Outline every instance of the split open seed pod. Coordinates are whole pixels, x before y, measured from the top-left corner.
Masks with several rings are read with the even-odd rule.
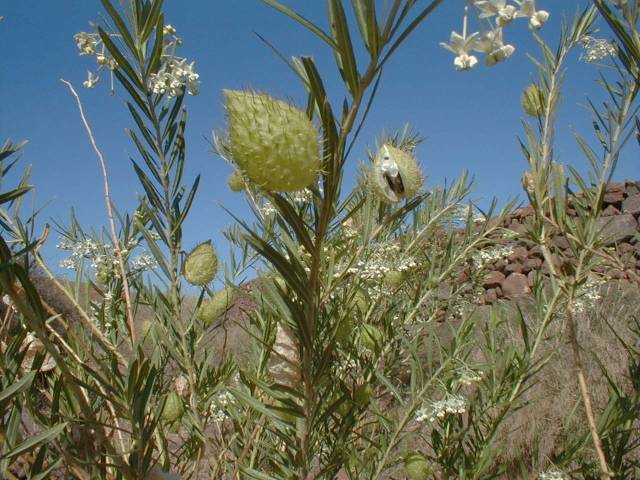
[[[275,99],[268,95],[236,90],[224,90],[228,118],[230,147],[234,159],[244,173],[250,180],[268,191],[289,192],[300,190],[315,182],[321,165],[318,132],[305,112],[283,101]]]
[[[421,188],[424,180],[416,159],[410,154],[389,144],[385,144],[378,150],[370,172],[370,183],[375,193],[387,202],[394,203],[413,198]]]

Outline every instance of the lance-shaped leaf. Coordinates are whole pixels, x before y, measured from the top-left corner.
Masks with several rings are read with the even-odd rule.
[[[334,52],[335,57],[343,79],[349,90],[354,97],[359,95],[360,91],[360,77],[355,56],[344,9],[341,0],[328,0],[329,18],[332,32],[336,45]]]

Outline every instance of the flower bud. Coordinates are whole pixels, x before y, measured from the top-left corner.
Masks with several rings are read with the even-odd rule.
[[[427,479],[431,473],[431,467],[427,459],[420,453],[415,452],[406,456],[404,462],[404,468],[406,476],[410,480],[427,480]]]
[[[217,256],[210,240],[199,245],[189,253],[183,265],[183,273],[188,282],[193,285],[200,286],[205,285],[211,282],[215,276],[217,269],[218,261]]]
[[[545,101],[543,91],[535,84],[530,84],[523,92],[521,96],[521,104],[524,111],[529,115],[533,117],[540,117],[544,115],[544,103]]]
[[[304,111],[267,95],[235,90],[224,90],[228,116],[230,145],[233,158],[249,179],[269,191],[289,192],[303,189],[313,183],[320,169],[320,159],[318,137],[318,132]]]
[[[242,175],[242,173],[238,170],[234,170],[228,179],[228,185],[230,189],[234,192],[239,192],[245,190],[247,185],[245,180]]]
[[[375,193],[379,195],[383,200],[393,203],[412,198],[417,194],[423,183],[423,177],[416,159],[410,154],[389,144],[385,144],[379,150],[374,160],[370,173],[370,182]]]
[[[164,407],[161,416],[163,420],[170,423],[179,420],[182,416],[184,412],[184,407],[183,402],[179,395],[175,391],[171,391],[173,392],[168,393]]]
[[[231,287],[225,287],[225,288],[217,292],[209,299],[202,303],[198,312],[198,318],[207,326],[224,314],[231,307],[234,296],[234,289]]]
[[[377,327],[371,324],[363,324],[358,327],[358,331],[359,343],[363,348],[372,352],[380,350],[383,344],[384,340],[384,335],[382,331]]]

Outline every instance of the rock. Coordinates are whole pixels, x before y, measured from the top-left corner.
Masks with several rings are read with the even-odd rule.
[[[609,205],[602,211],[601,215],[604,216],[611,216],[618,215],[620,214],[620,210],[614,206],[613,205]]]
[[[531,271],[537,270],[541,267],[543,262],[540,258],[528,258],[523,264],[523,268],[522,273],[527,273]]]
[[[632,214],[622,214],[617,216],[602,218],[598,220],[598,224],[599,228],[602,228],[602,235],[605,241],[605,245],[610,246],[623,241],[627,241],[633,238],[638,229],[638,223]]]
[[[631,196],[640,193],[640,181],[625,180],[625,190],[628,196]]]
[[[568,241],[565,236],[561,235],[557,235],[559,236],[554,237],[554,241],[557,247],[563,250],[568,249],[570,246]]]
[[[640,214],[640,193],[627,197],[623,202],[622,207],[622,211],[632,215],[636,215]]]
[[[532,271],[529,272],[527,276],[528,284],[530,288],[533,288],[537,274],[537,272],[532,270]]]
[[[519,246],[514,248],[511,254],[507,257],[510,262],[515,262],[524,260],[527,258],[528,252],[527,248],[523,246]]]
[[[510,273],[522,273],[523,269],[523,268],[522,264],[518,262],[513,262],[515,263],[509,263],[505,268],[505,272]]]
[[[529,258],[536,258],[543,259],[544,257],[542,252],[542,248],[538,245],[536,245],[529,250],[528,255]]]
[[[516,209],[513,213],[512,216],[515,218],[521,219],[529,216],[533,215],[534,211],[533,207],[529,205],[529,206]]]
[[[622,183],[611,183],[606,186],[606,191],[607,193],[620,192],[624,192],[626,187],[625,183],[621,182]]]
[[[500,286],[502,281],[505,279],[505,275],[498,271],[492,271],[485,276],[483,283],[483,287],[487,289],[492,289]]]
[[[494,264],[494,270],[502,271],[507,265],[508,264],[506,260],[504,259],[498,259]]]
[[[485,292],[485,293],[483,297],[484,304],[488,305],[493,303],[498,300],[496,289],[490,289]]]
[[[615,192],[605,193],[603,199],[604,205],[613,205],[617,207],[621,206],[624,199],[624,191],[617,191]]]
[[[512,273],[502,282],[501,286],[504,296],[509,298],[514,297],[521,296],[531,292],[531,288],[529,287],[528,278],[524,274],[518,273]]]

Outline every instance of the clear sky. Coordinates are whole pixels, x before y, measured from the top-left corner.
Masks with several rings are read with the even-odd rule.
[[[94,60],[79,55],[72,35],[89,27],[88,22],[99,18],[101,8],[99,0],[7,0],[0,7],[0,59],[0,140],[28,140],[22,165],[32,164],[36,207],[48,203],[41,218],[68,223],[70,209],[74,206],[82,224],[100,227],[106,220],[99,167],[81,125],[73,99],[59,78],[69,79],[78,87],[97,140],[109,164],[115,202],[121,210],[134,210],[136,193],[141,191],[128,158],[136,154],[124,131],[133,124],[121,97],[109,95],[106,83],[87,91],[80,86]],[[448,40],[451,29],[461,31],[463,0],[448,0],[411,36],[385,70],[377,101],[348,163],[347,186],[353,185],[355,168],[381,130],[395,130],[409,122],[427,139],[417,152],[427,177],[427,189],[453,179],[466,169],[477,179],[473,198],[485,206],[494,195],[503,202],[520,193],[520,177],[526,166],[516,138],[522,134],[520,95],[536,72],[526,53],[538,53],[524,19],[506,28],[505,39],[517,47],[511,60],[492,68],[482,66],[464,74],[453,70],[453,55],[439,46],[439,42]],[[286,55],[313,55],[325,77],[333,103],[338,105],[344,93],[330,53],[312,34],[257,0],[165,0],[166,22],[176,27],[185,44],[180,54],[194,61],[201,80],[201,95],[188,98],[187,179],[202,173],[200,192],[185,230],[185,250],[210,237],[221,252],[228,250],[220,231],[232,221],[221,204],[242,216],[248,214],[241,195],[230,192],[225,183],[231,169],[208,150],[211,131],[224,128],[223,88],[252,88],[300,103],[306,98],[295,76],[259,41],[254,32],[262,34]],[[578,51],[570,60],[558,125],[558,160],[578,166],[586,165],[572,138],[575,130],[592,139],[589,116],[581,106],[588,95],[596,102],[604,99],[604,93],[595,83],[598,72],[595,67],[578,61]],[[562,18],[571,16],[587,0],[538,0],[538,6],[552,13],[541,35],[555,44]],[[325,0],[281,0],[319,24],[326,25]],[[615,178],[640,178],[640,166],[635,143],[630,143]],[[64,254],[55,250],[55,234],[44,251],[54,264]],[[610,36],[603,23],[600,36]]]

